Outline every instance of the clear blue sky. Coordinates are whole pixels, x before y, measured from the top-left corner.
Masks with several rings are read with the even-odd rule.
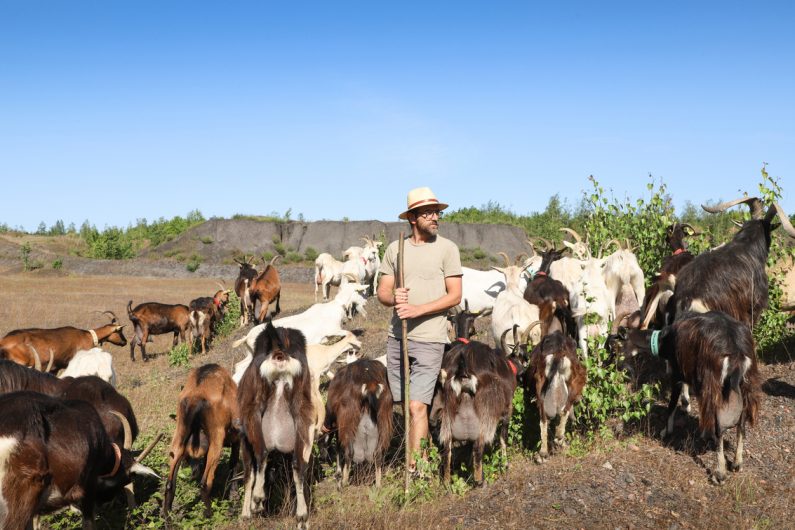
[[[763,161],[789,192],[782,205],[795,214],[795,3],[790,2],[382,2],[14,1],[0,0],[0,178],[3,182],[0,221],[34,230],[40,221],[125,225],[137,218],[172,217],[198,207],[207,217],[291,211],[311,219],[396,219],[409,188],[427,184],[454,208],[496,201],[519,213],[542,210],[553,193],[577,205],[591,173],[619,196],[644,197],[649,173],[664,180],[677,204],[731,198],[755,189]]]

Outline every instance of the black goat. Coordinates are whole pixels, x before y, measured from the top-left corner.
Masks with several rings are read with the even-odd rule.
[[[677,404],[684,385],[693,385],[700,407],[699,423],[702,435],[717,442],[717,465],[712,475],[712,481],[722,483],[726,477],[726,463],[723,451],[723,437],[725,430],[737,426],[737,446],[732,470],[740,471],[743,461],[743,442],[746,421],[753,426],[758,415],[759,403],[759,374],[751,331],[748,325],[720,312],[695,313],[688,312],[672,325],[657,331],[630,330],[628,334],[630,354],[641,351],[664,358],[670,364],[672,389],[668,410],[667,426],[660,433],[662,438],[672,433]]]

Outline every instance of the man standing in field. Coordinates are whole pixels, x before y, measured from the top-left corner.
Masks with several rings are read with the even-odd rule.
[[[404,286],[396,288],[398,241],[392,242],[386,250],[380,269],[381,279],[376,293],[381,304],[395,308],[387,338],[387,368],[390,387],[396,403],[402,401],[403,387],[402,320],[407,320],[410,384],[409,406],[411,418],[408,440],[411,457],[410,467],[415,468],[414,454],[420,450],[422,438],[429,438],[428,412],[440,370],[445,345],[449,342],[447,331],[446,311],[460,303],[462,291],[462,272],[459,251],[455,243],[438,235],[438,222],[448,205],[438,201],[430,188],[424,187],[410,190],[407,200],[407,210],[398,216],[411,224],[411,235],[404,241]]]

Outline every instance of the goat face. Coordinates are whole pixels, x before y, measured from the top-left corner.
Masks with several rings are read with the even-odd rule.
[[[264,359],[259,368],[260,374],[267,383],[274,384],[280,380],[285,382],[288,387],[293,386],[293,380],[301,375],[307,363],[304,353],[306,349],[304,336],[300,331],[290,329],[274,327],[269,321],[264,330],[258,337],[255,344],[255,356],[264,355]]]
[[[118,346],[127,346],[127,340],[123,332],[124,325],[120,326],[116,326],[112,333],[107,337],[106,341]]]

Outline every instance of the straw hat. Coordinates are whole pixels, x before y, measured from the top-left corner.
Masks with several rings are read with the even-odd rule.
[[[399,215],[399,219],[407,219],[407,215],[410,211],[423,206],[432,205],[438,206],[439,210],[443,210],[447,208],[448,204],[439,202],[435,195],[429,187],[421,187],[410,190],[407,197],[407,209]]]

